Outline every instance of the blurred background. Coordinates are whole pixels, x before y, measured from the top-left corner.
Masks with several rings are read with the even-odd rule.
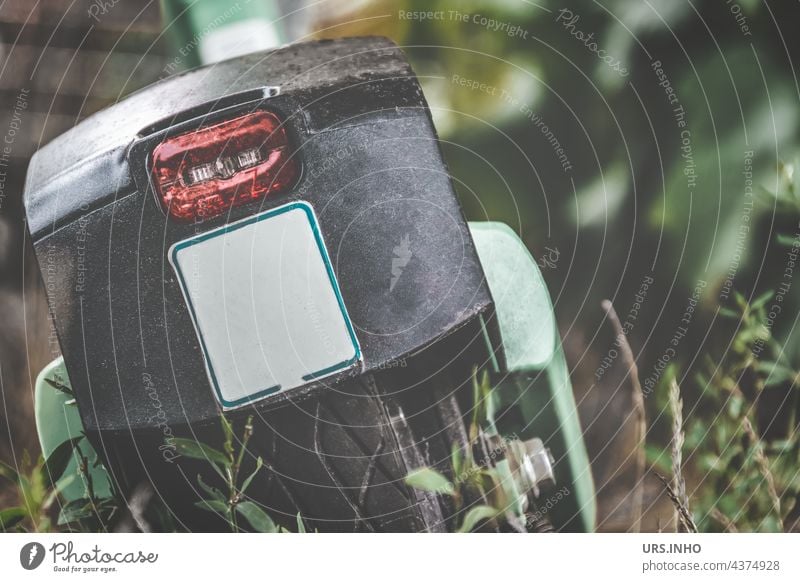
[[[549,0],[447,0],[408,1],[326,0],[319,2],[270,2],[271,25],[280,41],[374,34],[388,36],[404,48],[423,85],[461,201],[469,220],[504,220],[519,232],[540,265],[553,297],[598,487],[600,529],[611,531],[676,529],[675,506],[658,475],[666,477],[702,531],[800,531],[800,450],[799,423],[800,315],[800,174],[794,175],[800,154],[799,3],[774,0],[575,0],[566,9]],[[153,82],[200,63],[203,38],[176,47],[166,22],[179,27],[181,19],[155,1],[7,0],[0,5],[0,239],[0,459],[15,467],[34,463],[38,452],[32,410],[33,378],[59,352],[48,323],[46,298],[26,235],[22,198],[27,162],[37,148],[96,111]],[[234,5],[246,10],[267,0],[220,3],[220,14]],[[608,299],[618,314],[618,327],[602,304]],[[0,482],[0,507],[13,492]]]

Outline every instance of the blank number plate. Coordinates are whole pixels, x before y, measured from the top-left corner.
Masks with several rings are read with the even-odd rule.
[[[234,408],[276,393],[292,389],[356,365],[360,359],[360,350],[324,245],[313,209],[305,202],[292,203],[177,243],[170,250],[169,259],[177,273],[203,349],[208,373],[217,397],[225,409]]]

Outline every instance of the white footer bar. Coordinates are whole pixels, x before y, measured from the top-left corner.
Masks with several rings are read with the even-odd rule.
[[[800,580],[800,534],[718,534],[698,535],[656,534],[540,534],[536,535],[486,534],[261,534],[69,534],[0,534],[0,571],[4,580],[95,579],[126,581],[167,580],[169,576],[180,576],[184,580],[299,580],[352,581],[511,580],[579,580],[612,579],[616,581],[635,580]]]

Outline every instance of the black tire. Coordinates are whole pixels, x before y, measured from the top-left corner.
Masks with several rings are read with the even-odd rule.
[[[373,373],[338,383],[296,401],[290,401],[261,413],[245,409],[230,415],[236,436],[241,435],[246,417],[254,415],[254,428],[240,474],[245,476],[251,473],[259,456],[265,464],[245,493],[286,529],[297,530],[297,514],[303,518],[305,529],[324,531],[446,531],[454,529],[457,518],[447,496],[419,491],[406,486],[405,477],[416,468],[430,465],[452,479],[450,462],[453,442],[463,449],[468,443],[464,417],[471,403],[472,370],[486,362],[485,342],[472,324],[403,361]],[[111,470],[122,492],[130,492],[143,481],[152,483],[156,499],[160,499],[181,527],[191,531],[224,531],[229,525],[215,514],[196,507],[207,495],[198,484],[198,474],[205,483],[223,490],[224,483],[205,461],[183,458],[175,463],[165,463],[158,450],[164,439],[160,434],[119,435],[107,442],[114,442]],[[202,426],[184,427],[177,435],[220,447],[221,433],[218,422]]]

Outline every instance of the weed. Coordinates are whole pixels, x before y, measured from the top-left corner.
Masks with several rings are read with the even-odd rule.
[[[248,417],[244,427],[238,452],[234,443],[235,437],[233,427],[230,421],[222,415],[221,420],[224,438],[222,451],[194,440],[175,437],[174,442],[180,454],[187,457],[207,461],[227,486],[225,492],[204,482],[201,476],[197,476],[198,484],[209,497],[194,504],[199,508],[217,513],[225,519],[233,532],[239,532],[241,528],[241,519],[245,520],[254,531],[261,532],[277,532],[278,528],[270,516],[255,502],[247,497],[246,493],[253,480],[263,466],[263,459],[258,457],[253,471],[244,480],[239,477],[248,443],[253,433],[253,416]]]
[[[500,476],[495,468],[475,459],[474,450],[483,432],[490,424],[491,385],[486,371],[479,378],[477,368],[473,373],[473,402],[471,419],[468,429],[469,443],[463,451],[457,442],[453,444],[450,460],[450,470],[453,477],[452,481],[435,469],[428,467],[422,467],[410,472],[406,479],[408,485],[417,489],[451,497],[457,514],[464,514],[456,532],[468,532],[478,529],[485,523],[496,523],[512,505],[506,497]],[[466,508],[470,499],[482,499],[485,503],[473,503]]]

